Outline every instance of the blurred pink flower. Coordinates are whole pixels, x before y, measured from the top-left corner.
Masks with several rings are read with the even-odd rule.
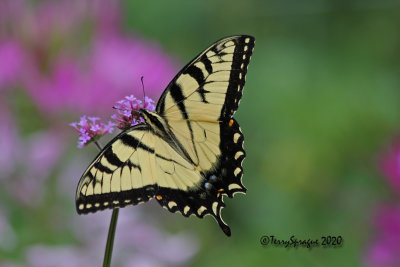
[[[128,207],[120,210],[118,224],[116,232],[112,261],[112,266],[130,267],[131,266],[144,266],[148,267],[157,266],[187,266],[198,250],[198,244],[193,236],[188,233],[178,233],[172,234],[166,233],[144,219],[140,207]],[[79,244],[75,245],[69,245],[51,246],[43,244],[36,244],[26,249],[26,265],[34,267],[57,266],[100,266],[103,260],[105,244],[111,213],[111,209],[106,211],[80,216],[73,216],[73,223],[61,221],[60,231],[71,231]],[[158,209],[158,204],[154,203]]]
[[[111,112],[110,109],[115,101],[134,92],[134,88],[141,90],[140,77],[144,76],[146,94],[153,98],[157,98],[173,76],[176,69],[172,60],[162,50],[157,44],[143,40],[137,36],[128,36],[120,31],[120,23],[121,11],[117,3],[111,2],[82,0],[78,1],[41,1],[31,7],[25,1],[18,1],[20,7],[17,12],[12,0],[4,0],[6,4],[2,3],[4,10],[0,12],[6,17],[2,18],[6,31],[0,33],[0,39],[7,43],[14,42],[13,48],[3,49],[4,58],[10,58],[13,54],[17,55],[13,68],[5,60],[0,61],[0,74],[6,78],[0,78],[0,86],[9,80],[21,83],[40,110],[46,115],[50,113],[72,112],[104,114]],[[7,16],[8,11],[14,16]]]
[[[0,162],[0,182],[10,176],[16,167],[18,161],[18,157],[20,156],[18,152],[22,150],[21,142],[18,129],[15,125],[15,121],[12,117],[10,113],[4,106],[0,106]]]
[[[114,245],[112,261],[113,265],[126,267],[133,266],[186,266],[198,250],[198,245],[192,235],[185,233],[169,234],[148,223],[143,217],[139,207],[128,207],[120,210]],[[107,232],[111,215],[111,211],[104,211],[98,213],[75,217],[74,229],[76,237],[81,241],[83,254],[91,255],[90,257],[98,263],[102,261],[105,240],[107,236]],[[161,245],[164,249],[159,249]],[[99,265],[93,264],[94,267]],[[147,205],[152,205],[148,202]]]
[[[400,194],[400,140],[394,142],[390,146],[381,156],[379,160],[379,164],[384,177],[388,182],[393,190]]]
[[[0,38],[0,91],[19,82],[18,80],[20,76],[21,76],[23,72],[23,68],[26,63],[25,55],[20,44],[11,39],[2,41]]]
[[[14,200],[28,206],[34,206],[40,202],[43,196],[43,191],[46,187],[44,185],[60,158],[64,151],[65,145],[63,136],[58,130],[49,130],[29,135],[29,136],[23,140],[11,117],[5,117],[3,112],[0,116],[2,122],[0,125],[0,144],[2,149],[0,155],[0,184],[5,193]]]
[[[378,267],[382,266],[389,267],[395,267],[400,266],[400,206],[389,205],[385,205],[380,207],[380,208],[375,216],[374,225],[376,232],[375,239],[372,241],[367,250],[366,261],[366,265],[372,267]]]
[[[31,246],[27,249],[26,258],[27,266],[34,267],[52,267],[56,266],[61,267],[78,267],[85,266],[89,267],[94,266],[101,266],[101,257],[93,257],[96,255],[90,255],[84,250],[76,246],[63,245],[55,246],[51,246],[39,244]]]

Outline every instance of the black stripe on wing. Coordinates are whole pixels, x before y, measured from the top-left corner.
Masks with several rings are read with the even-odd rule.
[[[76,206],[78,214],[82,214],[93,213],[101,210],[117,208],[121,208],[126,206],[135,205],[148,201],[154,197],[154,193],[156,190],[156,186],[152,185],[148,185],[137,189],[124,191],[116,192],[105,193],[87,196],[83,196],[79,197],[76,201]],[[79,205],[84,205],[84,209],[79,209]]]
[[[138,132],[149,131],[148,125],[140,124],[128,130],[120,133],[101,150],[92,163],[82,176],[78,185],[76,193],[76,207],[78,214],[85,214],[100,210],[124,207],[128,205],[135,205],[149,200],[154,197],[157,186],[158,185],[152,184],[129,190],[122,190],[114,192],[102,193],[98,193],[94,192],[89,195],[82,194],[81,191],[84,187],[88,188],[92,182],[91,188],[95,188],[99,182],[102,189],[103,187],[104,176],[101,180],[97,180],[96,175],[99,172],[104,174],[113,176],[118,171],[120,180],[123,168],[127,168],[131,171],[135,169],[142,173],[142,170],[140,166],[131,162],[129,158],[124,162],[120,160],[113,150],[113,145],[116,141],[120,141],[125,145],[131,147],[137,154],[137,149],[142,149],[149,153],[154,153],[154,150],[144,144],[138,139],[128,134],[133,131]],[[110,167],[104,166],[101,162],[103,156],[110,165]]]
[[[163,117],[166,110],[165,109],[165,99],[168,93],[169,93],[181,112],[184,119],[190,119],[190,114],[187,113],[184,103],[186,93],[181,92],[183,89],[176,82],[181,75],[188,74],[197,82],[199,88],[185,88],[185,90],[193,90],[199,94],[204,103],[208,103],[206,95],[209,91],[205,90],[203,86],[208,83],[207,79],[209,75],[216,72],[211,65],[217,62],[212,63],[210,59],[212,57],[217,57],[220,62],[231,62],[221,59],[226,54],[223,50],[229,47],[234,46],[232,62],[230,69],[230,75],[226,82],[230,82],[226,94],[225,102],[221,109],[220,121],[231,117],[237,109],[242,95],[242,90],[245,83],[245,77],[250,58],[254,47],[254,37],[246,35],[228,37],[220,40],[201,53],[184,67],[174,78],[167,87],[160,98],[157,104],[156,111]],[[206,77],[200,68],[196,66],[196,63],[202,63],[207,73]],[[214,53],[211,57],[207,55],[210,51]],[[235,45],[230,45],[232,41]]]
[[[188,119],[188,116],[184,103],[185,98],[183,94],[182,89],[178,84],[174,83],[173,83],[169,89],[169,91],[176,104],[179,108],[181,112],[184,119]],[[160,115],[164,115],[162,114],[160,113]]]
[[[235,112],[238,108],[242,95],[242,91],[245,84],[245,80],[249,63],[253,49],[254,49],[255,40],[254,37],[248,36],[241,36],[239,39],[233,40],[236,44],[232,62],[232,69],[230,75],[229,82],[229,86],[227,90],[225,101],[224,105],[221,112],[220,118],[221,122],[222,120],[231,118]]]

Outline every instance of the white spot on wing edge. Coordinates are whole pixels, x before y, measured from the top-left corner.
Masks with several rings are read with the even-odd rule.
[[[239,193],[242,194],[246,195],[246,192],[240,191],[236,191],[231,194],[234,196]]]
[[[246,38],[245,41],[245,43],[249,43],[250,42],[250,38]]]
[[[242,152],[244,151],[240,151],[236,152],[234,156],[235,160],[236,160],[245,153]]]
[[[241,171],[241,170],[238,166],[234,171],[234,175],[237,176],[238,176],[238,175]]]
[[[217,212],[218,202],[213,202],[212,207],[212,209],[215,215],[217,215]]]
[[[235,143],[237,143],[239,138],[240,138],[241,134],[239,133],[235,133],[233,137],[234,144]]]
[[[235,189],[239,189],[243,188],[239,185],[235,183],[233,183],[229,185],[228,188],[230,190]]]
[[[80,204],[79,206],[79,210],[85,209],[84,208],[84,204]]]
[[[171,202],[168,202],[168,206],[170,209],[178,205],[177,204],[177,203],[173,201],[169,201]]]
[[[205,206],[201,206],[197,211],[198,216],[199,215],[203,215],[202,214],[206,209],[206,207]]]
[[[190,211],[190,207],[189,206],[185,206],[183,212],[185,215]]]

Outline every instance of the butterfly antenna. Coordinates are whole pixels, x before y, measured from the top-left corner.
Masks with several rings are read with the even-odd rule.
[[[143,107],[144,109],[146,94],[145,96],[144,82],[144,78],[145,77],[141,76],[141,80],[143,93]]]

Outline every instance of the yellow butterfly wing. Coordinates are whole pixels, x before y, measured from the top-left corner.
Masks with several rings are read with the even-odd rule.
[[[79,214],[98,211],[103,209],[121,207],[138,204],[154,198],[164,207],[172,212],[180,211],[184,216],[195,215],[201,218],[208,214],[214,217],[226,235],[230,236],[230,229],[221,216],[221,210],[224,206],[223,195],[231,197],[238,192],[245,193],[246,190],[242,183],[242,162],[245,156],[242,133],[238,124],[232,117],[239,105],[251,54],[254,47],[254,38],[246,35],[225,38],[215,43],[203,52],[182,69],[171,82],[158,101],[156,110],[160,119],[166,122],[168,135],[162,135],[153,129],[150,123],[137,125],[116,136],[99,154],[83,174],[79,182],[76,194],[76,207]]]
[[[245,156],[245,152],[243,148],[243,135],[237,122],[232,117],[239,105],[249,62],[254,46],[254,37],[241,35],[229,37],[218,41],[203,52],[182,69],[165,90],[158,103],[156,110],[167,122],[177,141],[184,150],[184,152],[204,178],[201,189],[194,189],[191,194],[198,200],[203,188],[207,187],[207,197],[211,202],[203,206],[204,212],[213,215],[225,233],[230,232],[228,227],[221,218],[220,210],[224,206],[222,197],[223,193],[231,197],[236,193],[245,193],[246,190],[242,183],[242,162]],[[189,209],[196,209],[200,205],[192,204]],[[165,201],[159,200],[161,205],[168,207]]]

